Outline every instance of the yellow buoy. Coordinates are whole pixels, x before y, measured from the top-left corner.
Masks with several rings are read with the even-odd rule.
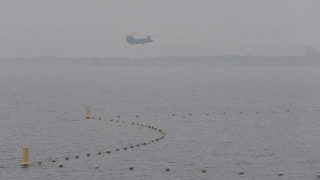
[[[90,119],[90,107],[87,107],[86,118],[89,119]]]
[[[167,167],[166,166],[165,171],[170,171],[170,169],[171,168]]]
[[[29,165],[28,157],[29,155],[29,148],[28,147],[24,147],[23,150],[23,159],[21,164],[22,166],[26,166]]]
[[[278,174],[279,176],[283,176],[283,172],[279,172]]]
[[[56,161],[53,157],[52,162],[56,162]]]
[[[95,169],[98,169],[99,167],[99,165],[95,165]]]
[[[202,172],[204,173],[208,172],[207,171],[206,167],[205,170],[204,168]]]
[[[130,165],[129,170],[133,170],[133,166],[131,166]]]
[[[240,171],[239,174],[244,174],[244,171]]]
[[[79,156],[77,153],[75,157],[76,158],[77,158],[78,160]]]
[[[38,160],[38,164],[41,164],[43,162],[40,160]]]

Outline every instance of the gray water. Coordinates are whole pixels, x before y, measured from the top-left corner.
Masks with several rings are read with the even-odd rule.
[[[68,179],[99,179],[225,179],[262,180],[285,179],[289,180],[315,179],[320,170],[320,120],[320,67],[150,67],[66,66],[0,66],[0,108],[0,179]],[[152,129],[132,124],[131,122],[150,125],[163,129],[166,133],[165,138],[160,141],[123,150],[123,148],[160,137],[161,133]],[[30,165],[26,168],[21,167],[23,146],[28,146],[30,152],[29,159]],[[86,106],[91,106],[91,114],[96,119],[85,119]],[[108,149],[112,150],[110,154],[104,153]],[[73,158],[77,154],[81,155],[79,159]],[[207,173],[202,173],[203,168],[207,168]],[[283,176],[278,176],[278,172],[284,172]],[[42,164],[38,165],[37,160],[42,160]],[[58,164],[63,164],[64,168],[59,168]],[[99,165],[99,169],[94,169],[94,165]],[[171,171],[165,171],[165,167],[169,167]],[[239,171],[244,171],[244,175],[239,175]],[[50,162],[52,158],[56,159],[55,163]],[[135,170],[128,170],[131,165]],[[100,150],[102,155],[96,155]],[[114,150],[120,148],[119,153]],[[91,157],[85,156],[89,152]],[[68,161],[63,158],[70,157]],[[103,120],[98,120],[99,115]]]

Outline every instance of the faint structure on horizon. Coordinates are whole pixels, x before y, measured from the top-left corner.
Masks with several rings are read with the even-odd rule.
[[[307,46],[303,49],[305,49],[305,56],[315,56],[319,55],[314,47],[308,46]]]

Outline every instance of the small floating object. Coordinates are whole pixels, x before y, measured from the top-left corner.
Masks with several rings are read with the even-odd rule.
[[[134,122],[131,123],[134,124]]]
[[[130,148],[134,148],[133,144],[132,146],[131,144]]]
[[[41,164],[43,162],[40,160],[38,160],[38,164]]]
[[[139,117],[137,114],[136,117]]]
[[[102,153],[100,151],[96,154],[100,155]]]
[[[167,167],[166,166],[165,171],[170,171],[170,169],[171,168]]]
[[[153,125],[151,128],[152,129],[154,129]]]
[[[129,170],[133,170],[133,166],[131,166],[130,165]]]
[[[113,121],[113,119],[112,119],[109,121]]]
[[[141,145],[137,144],[136,146],[139,147]]]
[[[208,113],[205,115],[209,115],[209,113]]]
[[[125,121],[122,121],[123,124]]]
[[[172,114],[172,116],[175,116],[175,114]]]
[[[105,152],[109,154],[111,151],[109,149]]]
[[[227,114],[225,112],[222,114]]]
[[[120,122],[118,120],[115,122]]]
[[[154,139],[157,141],[158,141],[158,138]]]
[[[120,115],[117,117],[120,118]]]
[[[52,162],[56,162],[56,161],[53,157]]]
[[[189,114],[190,117],[192,114]]]
[[[148,127],[149,128],[151,128],[150,124]]]
[[[242,112],[239,113],[242,114]]]
[[[154,140],[151,140],[151,142],[154,142]]]
[[[257,114],[260,112],[256,111]]]
[[[154,129],[157,130],[156,126]]]
[[[117,148],[116,151],[119,151],[121,149]]]
[[[139,125],[139,123],[136,124]]]
[[[77,158],[78,160],[79,156],[77,153],[75,157],[76,158]]]
[[[99,165],[95,165],[95,167],[93,168],[98,169],[99,167]]]
[[[316,175],[318,176],[316,177],[320,178],[320,173]]]
[[[62,168],[63,166],[63,164],[60,164],[59,167]]]
[[[283,176],[283,172],[279,172],[278,174],[279,176]]]
[[[70,157],[66,156],[65,160],[69,160],[69,158]]]
[[[143,143],[143,145],[146,145],[146,143]]]
[[[90,153],[87,153],[87,156],[90,156]]]
[[[127,147],[124,147],[124,150],[127,150]]]
[[[99,120],[101,120],[101,117],[98,117]]]
[[[92,117],[92,119],[95,119],[95,117]]]
[[[244,174],[244,171],[240,171],[239,174]]]
[[[140,125],[143,126],[143,124]]]
[[[286,111],[289,112],[289,110]]]
[[[202,170],[202,173],[206,173],[207,171],[206,167],[205,169]]]

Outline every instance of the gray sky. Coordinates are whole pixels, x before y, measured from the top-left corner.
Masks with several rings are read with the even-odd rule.
[[[46,56],[71,57],[130,57],[134,58],[163,56],[236,55],[303,55],[305,45],[313,46],[320,52],[320,0],[156,0],[39,0],[0,0],[0,57],[23,57]],[[143,34],[162,34],[151,38],[155,41],[145,45],[130,45],[125,41],[125,37],[114,37],[118,35],[135,33]]]

